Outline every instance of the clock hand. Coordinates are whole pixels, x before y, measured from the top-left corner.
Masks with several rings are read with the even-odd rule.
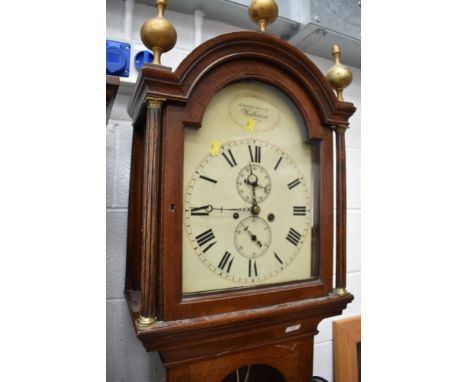
[[[255,188],[258,184],[258,177],[253,173],[252,164],[251,162],[249,165],[250,170],[250,174],[245,181],[247,184],[251,185]]]
[[[198,213],[202,214],[206,213],[207,214],[211,212],[212,212],[213,208],[211,205],[203,205],[205,206],[195,207],[190,208],[190,212],[191,210],[192,214],[194,213]]]
[[[258,177],[254,174],[253,173],[252,164],[250,161],[249,166],[250,170],[250,174],[247,179],[247,184],[251,185],[252,187],[252,194],[253,192],[252,201],[252,205],[250,210],[253,216],[258,215],[260,211],[260,207],[258,205],[255,192],[255,189],[257,186]],[[251,181],[248,181],[250,177]]]
[[[216,208],[212,207],[212,210],[229,211],[250,211],[250,207],[242,208],[226,208],[220,207],[222,208]]]
[[[255,186],[252,187],[253,195],[253,206],[256,205],[257,205],[255,190]]]
[[[245,232],[246,230],[251,237],[251,240],[255,242],[256,242],[259,247],[262,247],[262,243],[258,240],[256,235],[251,232],[248,228],[248,226],[247,225],[244,229]]]
[[[244,182],[249,185],[261,188],[266,188],[266,186],[261,185],[257,183],[251,183],[247,180],[249,179],[244,179]]]
[[[251,209],[250,207],[242,208],[227,208],[219,207],[221,208],[216,208],[209,204],[210,205],[206,205],[198,207],[192,207],[188,210],[186,211],[191,211],[192,215],[210,215],[208,214],[215,210],[218,211],[250,211]]]

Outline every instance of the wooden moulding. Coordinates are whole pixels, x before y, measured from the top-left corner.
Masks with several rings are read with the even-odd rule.
[[[325,297],[255,309],[188,319],[177,320],[164,322],[160,321],[150,328],[141,330],[135,325],[137,336],[148,351],[160,351],[166,367],[177,364],[213,356],[217,356],[251,348],[256,346],[302,336],[307,336],[311,337],[317,333],[317,326],[323,318],[339,315],[354,298],[351,294],[339,297],[333,295]],[[139,297],[137,292],[127,292],[126,297],[134,323],[139,314]]]
[[[333,321],[333,339],[334,361],[334,370],[335,382],[358,382],[358,367],[357,344],[361,342],[361,315]]]

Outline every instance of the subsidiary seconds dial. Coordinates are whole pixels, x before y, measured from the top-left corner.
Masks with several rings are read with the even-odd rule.
[[[234,238],[234,243],[238,253],[248,259],[257,259],[268,251],[271,241],[271,231],[269,225],[264,220],[257,216],[251,216],[242,220],[235,229]]]
[[[250,163],[242,169],[238,174],[236,184],[240,196],[245,202],[251,203],[255,200],[258,204],[262,202],[270,195],[272,187],[271,179],[267,171],[260,165],[256,163]]]
[[[278,147],[264,141],[251,139],[244,139],[223,144],[219,152],[204,158],[191,178],[185,197],[185,219],[186,231],[195,254],[210,269],[221,277],[240,283],[254,283],[273,277],[291,264],[301,251],[311,251],[302,245],[310,231],[311,206],[308,187],[298,167],[291,157]]]

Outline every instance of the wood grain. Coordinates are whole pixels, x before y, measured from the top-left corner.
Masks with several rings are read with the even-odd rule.
[[[143,174],[142,185],[143,189],[142,208],[142,224],[141,235],[142,239],[141,252],[141,310],[140,315],[144,317],[156,317],[156,296],[157,292],[156,275],[156,251],[158,240],[158,225],[159,215],[158,211],[159,189],[159,173],[160,159],[159,161],[161,138],[160,140],[161,128],[161,106],[156,107],[148,107],[146,125],[144,145],[143,168]]]
[[[345,139],[345,129],[335,129],[336,141],[336,288],[346,288],[346,273],[347,269],[346,246],[347,234],[346,236],[347,213],[346,186],[346,162]]]
[[[358,382],[357,351],[357,343],[361,342],[361,315],[333,321],[333,339],[334,361],[334,370],[335,382]]]
[[[311,369],[313,341],[310,338],[302,337],[279,342],[240,352],[217,356],[212,358],[197,362],[189,363],[176,367],[170,368],[167,374],[167,382],[220,382],[236,369],[248,365],[265,364],[265,359],[268,358],[268,365],[277,370],[284,378],[287,382],[306,382],[310,376],[308,371]],[[266,381],[261,375],[257,375],[257,379],[249,379],[249,381]]]

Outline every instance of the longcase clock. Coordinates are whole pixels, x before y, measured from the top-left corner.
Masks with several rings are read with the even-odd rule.
[[[211,39],[194,50],[175,71],[156,63],[144,64],[128,109],[134,123],[129,210],[126,285],[125,294],[138,337],[148,351],[158,351],[166,368],[167,382],[192,381],[217,382],[235,380],[248,372],[250,381],[308,381],[312,374],[313,338],[322,319],[339,314],[354,297],[346,291],[345,225],[346,221],[344,132],[355,109],[353,105],[338,99],[326,78],[304,54],[286,42],[262,32],[235,32]],[[333,142],[336,135],[337,245],[336,282],[333,286],[333,163]],[[161,53],[171,48],[175,40],[148,37],[151,21],[142,30],[142,39],[153,47],[157,63]],[[158,0],[159,16],[151,22],[170,36],[175,34],[163,16],[166,1]],[[335,78],[339,88],[346,80]],[[263,19],[259,25],[264,28],[268,20]]]

